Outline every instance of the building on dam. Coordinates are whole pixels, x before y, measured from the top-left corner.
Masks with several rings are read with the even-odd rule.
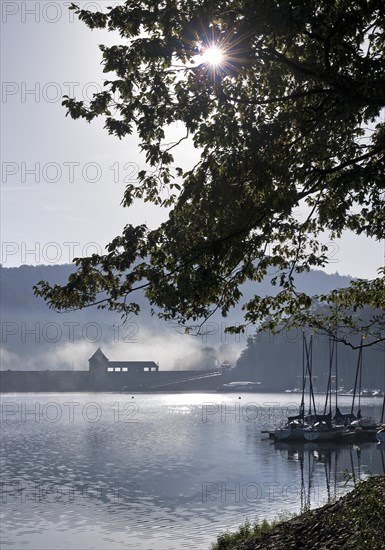
[[[161,371],[158,364],[152,361],[110,361],[99,347],[88,361],[88,370],[80,371],[48,370],[12,370],[0,371],[0,391],[4,393],[19,392],[51,392],[124,391],[193,391],[214,390],[228,380],[228,369],[223,368],[194,371]]]

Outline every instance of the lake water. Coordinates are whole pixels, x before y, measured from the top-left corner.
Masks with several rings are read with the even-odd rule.
[[[374,444],[326,449],[299,446],[275,445],[260,431],[273,427],[288,414],[297,413],[300,396],[292,394],[156,394],[115,395],[107,394],[9,394],[2,396],[1,449],[2,498],[1,535],[2,549],[79,549],[116,550],[125,549],[150,550],[209,549],[217,534],[227,529],[235,529],[242,521],[275,517],[281,511],[297,512],[306,506],[321,506],[330,498],[341,495],[352,487],[353,479],[362,479],[369,473],[384,473],[384,451]],[[379,418],[382,398],[367,398],[361,402],[362,412]],[[350,398],[340,397],[340,407],[344,410],[350,406]]]

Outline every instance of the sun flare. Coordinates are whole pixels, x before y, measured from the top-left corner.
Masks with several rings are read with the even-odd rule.
[[[224,50],[219,47],[215,45],[212,45],[206,48],[205,48],[202,54],[202,61],[207,64],[212,65],[210,66],[216,67],[220,66],[224,61]]]

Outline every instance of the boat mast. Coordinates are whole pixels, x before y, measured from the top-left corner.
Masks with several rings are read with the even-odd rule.
[[[338,409],[338,390],[339,386],[338,381],[338,357],[337,353],[338,349],[338,345],[337,334],[338,328],[336,328],[335,347],[335,371],[336,375],[335,400],[335,404],[336,412]]]
[[[361,340],[361,345],[360,345],[358,358],[356,372],[355,379],[355,383],[353,392],[353,396],[351,410],[351,415],[353,415],[354,410],[355,396],[356,398],[358,379],[359,375],[360,367],[362,352],[362,338]]]
[[[307,364],[307,369],[309,377],[309,414],[311,415],[312,404],[313,402],[313,406],[314,414],[316,414],[316,408],[313,388],[312,379],[312,349],[313,341],[312,336],[311,334],[310,339],[309,348],[306,343],[305,341],[306,350]]]
[[[300,408],[299,414],[304,414],[305,404],[304,400],[305,390],[306,379],[305,372],[305,331],[303,331],[302,336],[303,336],[302,341],[302,394]]]
[[[384,388],[383,403],[382,407],[381,418],[380,422],[383,424],[384,423],[385,413],[385,382],[384,384]],[[385,353],[384,355],[384,383],[385,381]],[[384,472],[385,474],[385,471]]]
[[[359,367],[360,371],[359,378],[359,386],[358,405],[358,410],[360,413],[361,407],[361,403],[362,383],[362,339],[361,341],[359,359]]]
[[[306,356],[307,372],[309,380],[309,406],[308,413],[310,416],[312,412],[311,399],[312,387],[311,376],[311,372],[309,354],[309,350],[306,341],[305,346],[306,344]],[[309,346],[310,348],[310,343]]]
[[[333,346],[332,344],[332,340],[333,339],[329,338],[329,367],[328,380],[324,410],[324,415],[326,415],[327,405],[328,407],[328,400],[329,402],[329,411],[331,414],[332,410],[332,389],[331,385],[332,371],[333,360],[334,350],[334,339],[333,342]]]

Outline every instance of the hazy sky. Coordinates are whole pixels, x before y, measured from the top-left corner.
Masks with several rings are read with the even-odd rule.
[[[93,92],[100,90],[104,77],[100,64],[101,56],[98,45],[118,42],[118,35],[100,31],[91,31],[68,10],[69,1],[14,1],[2,0],[1,36],[2,118],[1,128],[2,206],[1,235],[2,247],[1,262],[6,267],[28,264],[52,264],[70,262],[73,257],[102,250],[110,240],[121,232],[126,223],[144,223],[155,227],[168,213],[153,206],[138,204],[127,210],[120,206],[125,184],[135,179],[137,172],[145,167],[144,159],[140,156],[135,136],[121,141],[102,130],[102,120],[89,124],[66,117],[61,102],[65,94],[81,99],[91,98]],[[330,253],[333,260],[325,271],[364,277],[374,277],[377,268],[384,264],[384,244],[347,234],[342,240],[333,244]],[[196,161],[198,154],[191,144],[181,148],[177,159],[181,166],[188,167]],[[113,5],[115,1],[80,2],[83,7],[96,8]]]

